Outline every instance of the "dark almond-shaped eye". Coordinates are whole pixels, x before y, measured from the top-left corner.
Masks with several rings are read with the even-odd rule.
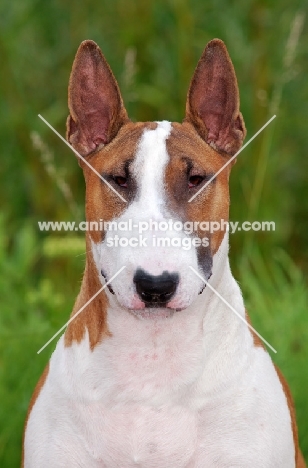
[[[119,176],[115,176],[114,179],[115,183],[119,186],[125,188],[127,188],[127,181],[128,183],[127,177]]]
[[[204,179],[204,177],[200,175],[193,175],[189,177],[188,186],[189,188],[193,188],[196,187],[201,184]]]

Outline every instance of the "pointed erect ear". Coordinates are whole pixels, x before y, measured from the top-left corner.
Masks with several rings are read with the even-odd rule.
[[[67,139],[82,156],[86,156],[94,151],[98,148],[110,142],[115,136],[120,128],[128,119],[123,103],[117,83],[108,64],[96,43],[89,40],[81,43],[76,55],[72,69],[69,84],[69,95],[68,102],[70,114],[67,120]]]
[[[242,116],[239,110],[239,94],[236,76],[232,63],[224,43],[218,39],[214,39],[208,43],[200,59],[191,82],[187,97],[186,112],[186,121],[192,123],[202,138],[209,144],[218,151],[233,155],[239,150],[246,134],[246,130]]]

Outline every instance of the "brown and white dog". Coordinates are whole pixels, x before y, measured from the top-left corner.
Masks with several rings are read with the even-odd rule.
[[[303,468],[305,464],[299,449],[294,409],[286,383],[258,339],[250,330],[188,266],[193,267],[244,318],[245,309],[240,289],[228,266],[228,231],[208,232],[209,245],[197,244],[190,249],[144,246],[110,248],[110,236],[115,233],[108,232],[86,232],[87,253],[84,277],[72,316],[121,268],[126,267],[87,307],[69,326],[59,341],[32,397],[25,429],[23,463],[24,468],[261,468]],[[241,146],[246,132],[239,106],[239,95],[235,73],[225,45],[217,38],[207,45],[195,71],[188,93],[184,123],[157,122],[135,123],[129,120],[115,79],[98,46],[92,41],[84,41],[77,52],[69,84],[69,116],[67,124],[67,140],[126,200],[126,204],[82,161],[86,184],[86,217],[88,221],[134,221],[134,226],[145,220],[210,221],[228,220],[230,165],[225,169],[189,204],[189,199],[212,177]],[[204,232],[189,234],[169,229],[159,233],[166,237],[195,238],[204,236]],[[118,236],[136,236],[134,229]],[[147,232],[146,240],[153,240],[154,232]]]

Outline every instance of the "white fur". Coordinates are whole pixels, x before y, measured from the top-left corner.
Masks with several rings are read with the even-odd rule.
[[[128,266],[112,285],[117,296],[108,295],[110,305],[107,312],[110,335],[91,351],[88,332],[80,343],[65,348],[63,336],[59,341],[50,361],[49,374],[30,415],[25,438],[25,468],[119,468],[295,468],[295,457],[290,416],[283,390],[268,354],[261,348],[255,348],[249,328],[207,287],[199,297],[200,281],[187,266],[197,267],[196,251],[167,250],[159,252],[128,249],[108,250],[105,243],[97,245],[92,245],[98,273],[103,265],[109,278],[123,265]],[[156,130],[146,130],[141,140],[133,169],[141,182],[137,198],[120,218],[142,220],[147,218],[166,219],[163,174],[168,158],[165,141],[170,132],[170,124],[161,122]],[[139,308],[132,282],[134,272],[139,266],[150,273],[159,275],[163,270],[177,271],[181,278],[176,300],[179,306],[185,306],[184,310],[170,313],[168,318],[160,318],[159,314],[152,320],[145,320]],[[244,317],[245,311],[241,292],[230,271],[228,259],[228,234],[213,259],[213,274],[209,283]]]

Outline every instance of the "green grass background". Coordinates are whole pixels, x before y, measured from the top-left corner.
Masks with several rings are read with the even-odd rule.
[[[222,38],[227,45],[237,73],[241,97],[241,107],[248,131],[247,140],[275,113],[277,118],[239,157],[231,178],[231,220],[273,220],[276,224],[276,232],[238,233],[231,236],[231,260],[234,273],[242,288],[253,325],[279,352],[273,358],[288,379],[296,404],[301,447],[308,460],[308,375],[307,368],[308,346],[307,306],[308,236],[308,135],[307,126],[308,104],[308,53],[307,2],[302,0],[239,0],[235,2],[224,0],[112,0],[59,1],[25,0],[18,2],[3,0],[0,4],[0,48],[1,72],[0,89],[1,141],[0,192],[0,468],[13,468],[19,466],[23,424],[30,397],[36,382],[54,348],[55,342],[39,355],[35,353],[67,320],[80,285],[85,259],[83,237],[52,233],[40,233],[37,228],[37,220],[83,220],[84,186],[83,177],[74,155],[36,116],[39,112],[64,135],[67,112],[67,84],[74,55],[82,39],[93,39],[100,45],[118,80],[131,118],[135,120],[182,120],[184,113],[186,92],[192,73],[206,43],[214,37]]]

